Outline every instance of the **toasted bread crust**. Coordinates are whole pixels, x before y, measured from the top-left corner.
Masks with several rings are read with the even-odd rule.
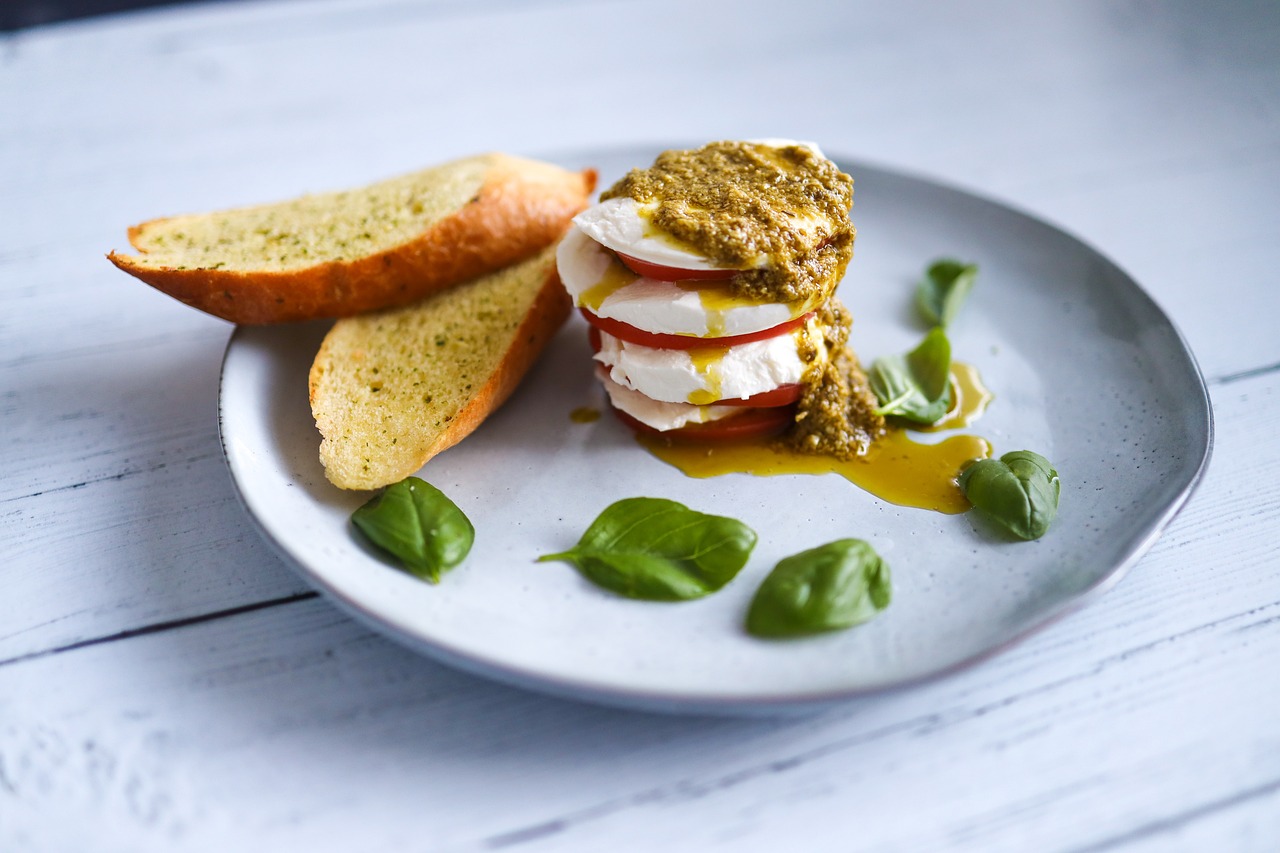
[[[351,261],[330,261],[299,269],[283,271],[268,270],[186,269],[144,266],[137,257],[111,252],[108,257],[117,267],[186,304],[235,323],[264,324],[347,316],[406,304],[523,259],[561,237],[573,216],[583,208],[596,180],[593,169],[578,173],[544,168],[529,170],[527,161],[499,155],[477,194],[455,213],[440,220],[417,237],[392,248]],[[155,220],[129,228],[129,241],[145,253],[147,229],[165,220]]]
[[[328,479],[341,489],[372,490],[394,483],[414,473],[432,457],[462,440],[507,400],[571,311],[571,301],[561,284],[551,252],[538,276],[537,291],[521,321],[505,341],[493,343],[505,348],[493,369],[479,381],[473,376],[464,402],[456,411],[445,412],[427,403],[418,404],[413,412],[399,412],[400,422],[411,421],[415,427],[388,434],[355,423],[369,411],[353,413],[361,405],[354,400],[352,382],[331,376],[340,363],[354,358],[372,363],[395,358],[377,350],[397,343],[389,335],[373,340],[357,336],[359,351],[352,351],[352,339],[345,337],[344,323],[362,324],[367,318],[340,321],[323,341],[311,368],[308,385],[312,411],[321,434],[320,458]],[[421,306],[402,307],[399,312],[436,311],[435,300],[428,300]],[[458,388],[463,380],[449,374],[436,380]],[[418,390],[419,374],[404,380]],[[383,371],[389,384],[398,373]],[[433,429],[426,425],[443,421],[443,428]]]

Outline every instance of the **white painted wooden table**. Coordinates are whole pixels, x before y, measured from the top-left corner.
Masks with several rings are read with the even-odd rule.
[[[1132,850],[1280,850],[1280,379],[1280,8],[1275,3],[1027,2],[529,2],[295,2],[194,6],[0,36],[0,849],[9,850]],[[234,495],[216,434],[217,376],[230,326],[179,305],[115,271],[103,258],[135,220],[357,184],[478,150],[539,153],[644,142],[776,135],[818,140],[832,150],[966,186],[1036,212],[1095,245],[1140,280],[1187,336],[1210,385],[1218,428],[1214,459],[1198,492],[1150,554],[1107,596],[987,663],[924,687],[853,702],[802,719],[715,719],[654,716],[576,704],[485,682],[417,656],[352,621],[315,594],[264,544]]]

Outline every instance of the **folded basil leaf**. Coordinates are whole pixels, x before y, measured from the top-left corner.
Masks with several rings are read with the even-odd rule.
[[[842,539],[784,558],[764,580],[751,603],[745,626],[752,635],[769,638],[794,637],[848,628],[869,620],[891,603],[891,582],[889,568],[868,543],[858,539]]]
[[[967,264],[951,259],[940,259],[929,266],[923,279],[918,283],[915,294],[917,307],[923,317],[931,324],[946,327],[952,321],[971,290],[976,279],[978,269],[975,264]]]
[[[573,549],[539,557],[539,562],[558,560],[570,562],[589,580],[620,595],[637,599],[671,601],[697,598],[716,591],[733,579],[745,564],[758,538],[753,530],[736,519],[700,513],[672,500],[649,498],[628,498],[610,505],[593,522]]]
[[[410,478],[390,486],[352,514],[351,521],[373,544],[393,555],[413,574],[434,583],[439,581],[442,573],[458,565],[468,554],[474,540],[474,528],[463,512],[446,496],[433,486],[416,477]]]
[[[951,346],[942,327],[934,327],[917,347],[905,355],[884,357],[874,361],[868,373],[870,385],[880,405],[877,414],[896,416],[916,423],[931,424],[942,418],[950,408],[952,399],[950,382]]]
[[[1046,532],[1056,515],[1060,493],[1059,475],[1046,458],[1030,451],[1012,451],[997,459],[980,460],[965,468],[959,479],[959,485],[975,508],[1014,535],[1025,540],[1037,539]]]

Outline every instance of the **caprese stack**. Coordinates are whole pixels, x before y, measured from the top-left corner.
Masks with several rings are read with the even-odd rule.
[[[766,254],[728,265],[655,226],[652,214],[657,204],[624,196],[607,198],[579,215],[558,249],[560,278],[590,326],[598,375],[619,418],[637,431],[661,434],[673,440],[707,441],[779,434],[795,423],[797,404],[832,355],[819,311],[832,296],[845,264],[817,289],[798,299],[778,301],[735,285],[735,278],[772,262]],[[830,241],[832,232],[844,229],[851,243],[852,228],[845,209],[843,222],[821,223],[806,215],[796,216],[792,244],[809,242],[813,252]],[[780,146],[800,143],[768,142],[751,145]]]

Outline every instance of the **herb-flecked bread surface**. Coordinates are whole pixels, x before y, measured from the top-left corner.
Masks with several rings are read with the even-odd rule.
[[[494,153],[459,160],[353,190],[310,195],[282,203],[152,220],[128,229],[136,256],[112,252],[108,257],[119,268],[187,304],[236,323],[261,324],[345,316],[405,304],[525,258],[562,236],[573,216],[584,207],[596,180],[593,172],[574,173],[553,165]]]
[[[325,338],[310,370],[309,389],[313,415],[322,437],[320,456],[328,480],[343,489],[375,489],[401,480],[417,471],[427,460],[466,437],[508,397],[567,316],[571,303],[558,278],[553,245],[528,260],[427,298],[410,306],[339,320]]]

